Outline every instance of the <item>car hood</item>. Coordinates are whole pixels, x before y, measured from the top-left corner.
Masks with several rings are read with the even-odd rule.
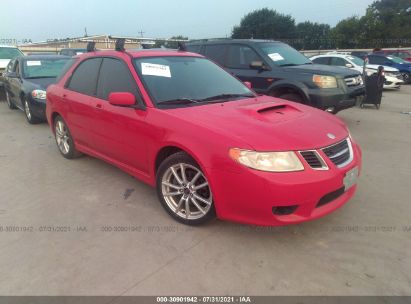
[[[56,78],[32,78],[28,79],[24,79],[29,83],[32,84],[34,88],[46,90],[47,89],[49,85],[53,84],[55,82]]]
[[[0,67],[1,69],[5,69],[10,61],[10,59],[0,59]]]
[[[354,71],[348,68],[342,67],[337,67],[319,64],[305,64],[307,65],[302,65],[286,67],[286,69],[291,71],[294,72],[299,72],[313,74],[317,74],[334,76],[339,75],[342,77],[351,76],[349,75],[359,74],[359,72]]]
[[[165,110],[176,118],[197,124],[226,136],[228,142],[233,138],[238,140],[258,151],[272,151],[303,150],[325,147],[346,138],[348,134],[345,124],[338,118],[331,114],[304,105],[267,96],[221,103]]]

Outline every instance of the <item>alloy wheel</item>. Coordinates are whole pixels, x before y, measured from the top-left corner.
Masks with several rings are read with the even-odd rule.
[[[169,167],[164,174],[161,181],[161,189],[163,197],[170,210],[180,217],[187,220],[195,220],[200,219],[207,215],[213,203],[212,195],[208,181],[202,172],[194,166],[184,163],[179,163]]]
[[[62,154],[68,154],[70,151],[70,139],[67,127],[66,126],[63,121],[59,120],[58,120],[55,125],[55,132],[56,140],[58,147]]]
[[[24,105],[24,109],[26,116],[29,121],[31,121],[32,117],[31,111],[27,100],[25,100]]]

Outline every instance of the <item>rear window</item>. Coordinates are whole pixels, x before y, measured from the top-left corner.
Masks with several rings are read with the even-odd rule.
[[[317,64],[321,64],[328,65],[329,63],[329,57],[318,57],[320,58],[316,58],[312,60],[313,62]]]
[[[19,49],[15,48],[5,47],[1,47],[0,50],[0,59],[13,59],[19,56],[22,56],[23,54]]]

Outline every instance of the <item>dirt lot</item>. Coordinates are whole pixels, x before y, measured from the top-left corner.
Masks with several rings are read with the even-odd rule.
[[[88,157],[71,161],[61,158],[47,124],[28,126],[22,112],[8,110],[5,102],[0,103],[0,271],[0,295],[165,295],[221,294],[248,295],[411,295],[411,289],[411,152],[411,115],[400,114],[401,111],[411,111],[411,85],[396,92],[385,92],[381,110],[353,108],[338,114],[349,126],[353,135],[362,146],[364,155],[363,172],[355,198],[338,211],[322,219],[300,225],[276,228],[259,228],[218,221],[196,228],[190,228],[176,223],[163,210],[157,200],[154,190],[104,162]],[[130,231],[113,231],[122,228]]]

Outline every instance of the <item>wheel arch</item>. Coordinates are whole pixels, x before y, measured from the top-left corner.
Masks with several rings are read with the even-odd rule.
[[[310,97],[309,99],[308,89],[307,89],[303,86],[291,83],[282,83],[278,84],[275,84],[271,87],[270,87],[268,91],[270,96],[277,97],[287,93],[295,93],[301,96],[305,103],[310,103]]]

